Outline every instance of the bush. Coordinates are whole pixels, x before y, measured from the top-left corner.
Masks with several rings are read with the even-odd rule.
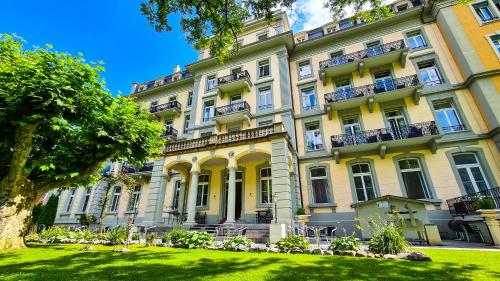
[[[146,246],[154,246],[155,242],[157,238],[157,233],[155,232],[151,232],[147,233],[145,237],[146,241]]]
[[[241,246],[248,247],[252,246],[253,242],[252,240],[245,236],[235,236],[225,239],[222,243],[224,248],[227,249],[233,249],[237,248]]]
[[[89,215],[83,214],[79,216],[78,220],[80,225],[88,227],[92,224],[96,223],[97,219],[94,215]]]
[[[353,235],[349,235],[351,236],[346,236],[338,238],[333,239],[331,244],[330,249],[334,251],[336,250],[343,251],[356,251],[360,250],[361,244],[359,241],[360,240]]]
[[[180,243],[183,247],[191,249],[194,248],[200,248],[200,247],[204,248],[212,246],[214,242],[214,238],[209,233],[205,232],[191,231],[187,231],[186,235],[185,236],[180,238]]]
[[[475,204],[478,209],[493,209],[495,208],[495,204],[492,198],[488,197],[482,197],[484,198],[479,198],[475,200]]]
[[[391,254],[395,255],[400,253],[404,251],[408,248],[408,242],[405,240],[403,231],[404,227],[404,219],[400,215],[394,214],[390,214],[389,219],[385,221],[377,220],[373,220],[370,224],[373,229],[373,234],[371,239],[368,243],[370,253],[371,252],[381,254]]]
[[[95,240],[97,236],[93,231],[87,230],[83,230],[78,232],[77,231],[78,239],[83,239],[90,242],[91,241]]]
[[[305,215],[305,209],[303,208],[298,208],[296,211],[296,215]]]
[[[181,243],[181,240],[186,237],[187,233],[187,231],[183,228],[179,227],[175,227],[171,232],[166,235],[166,241],[163,243],[168,243],[169,240],[172,244],[177,244]]]
[[[38,221],[38,225],[42,226],[42,225],[47,228],[53,226],[57,211],[58,201],[59,201],[59,197],[55,195],[51,195],[51,196],[48,200],[46,205],[43,208],[40,214]]]
[[[139,233],[133,233],[131,237],[131,240],[137,241],[141,239],[141,237]]]
[[[285,238],[280,239],[276,244],[278,248],[282,251],[287,252],[294,248],[298,248],[302,250],[306,249],[310,247],[310,245],[309,241],[305,238],[301,236],[297,235],[292,235]]]
[[[126,239],[126,231],[124,228],[119,227],[112,229],[108,232],[107,231],[106,240],[108,240],[111,245],[114,245],[123,244]]]
[[[53,227],[44,228],[39,235],[42,240],[46,240],[50,243],[58,243],[63,239],[68,238],[68,232],[64,227],[58,226],[51,226]]]

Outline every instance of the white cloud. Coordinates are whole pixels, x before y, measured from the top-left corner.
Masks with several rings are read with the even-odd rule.
[[[292,12],[288,11],[290,18],[290,23],[295,31],[305,30],[309,30],[323,25],[327,23],[332,21],[332,17],[328,8],[324,8],[325,0],[298,0],[294,5]]]

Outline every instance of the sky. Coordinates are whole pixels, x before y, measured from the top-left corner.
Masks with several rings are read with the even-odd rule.
[[[0,33],[17,34],[27,41],[27,48],[34,45],[43,46],[48,43],[52,44],[55,50],[76,55],[81,52],[87,61],[104,61],[105,72],[102,74],[111,93],[116,96],[120,91],[122,95],[129,94],[133,82],[145,82],[170,74],[176,64],[183,66],[196,60],[197,55],[194,49],[187,42],[178,24],[179,16],[173,16],[169,19],[174,29],[170,32],[157,33],[148,23],[146,19],[139,11],[140,0],[86,0],[82,1],[68,0],[2,0],[0,11]],[[323,8],[323,0],[298,0],[295,7],[298,17],[292,20],[294,31],[307,30],[317,27],[331,20],[328,10]]]

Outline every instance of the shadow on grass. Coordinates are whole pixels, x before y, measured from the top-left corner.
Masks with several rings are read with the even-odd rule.
[[[12,252],[0,253],[0,279],[11,280],[130,280],[138,281],[143,280],[285,280],[408,280],[416,281],[443,280],[474,280],[471,276],[463,275],[464,272],[481,274],[477,271],[488,274],[494,278],[500,278],[500,273],[485,271],[488,269],[475,265],[463,265],[452,263],[440,263],[401,261],[361,258],[274,254],[257,254],[194,250],[150,248],[146,249],[134,248],[130,253],[111,253],[111,247],[93,252],[79,252],[76,247],[62,246],[30,245],[31,249],[35,250],[34,254],[30,253],[32,260],[23,261],[23,252]],[[16,261],[10,264],[2,264],[1,260],[6,258]]]

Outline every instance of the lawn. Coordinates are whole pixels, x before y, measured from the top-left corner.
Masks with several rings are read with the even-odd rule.
[[[130,253],[111,253],[112,247],[100,246],[93,252],[81,252],[82,245],[55,245],[30,244],[28,249],[0,252],[0,280],[6,281],[21,280],[118,280],[122,281],[129,280],[137,281],[146,280],[285,280],[408,280],[416,281],[445,280],[500,280],[500,252],[444,250],[427,249],[423,251],[432,258],[434,262],[417,262],[347,257],[279,254],[230,252],[220,251],[172,249],[168,248],[133,246]]]

